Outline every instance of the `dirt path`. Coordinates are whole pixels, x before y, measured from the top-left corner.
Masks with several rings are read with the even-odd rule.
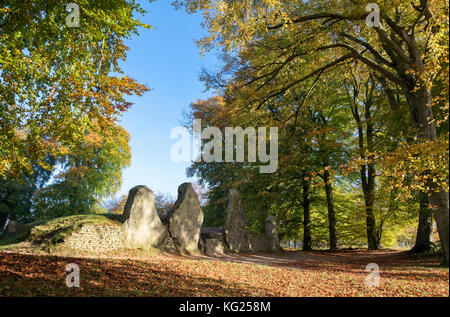
[[[431,267],[440,265],[435,257],[421,257],[409,255],[404,251],[385,249],[373,251],[359,250],[342,250],[337,252],[319,251],[314,251],[308,252],[296,250],[289,250],[279,253],[268,253],[248,254],[226,255],[218,256],[210,259],[215,260],[264,265],[268,266],[298,269],[306,268],[312,266],[324,266],[339,264],[354,266],[364,266],[370,263],[375,263],[381,266],[388,267],[403,266],[420,266]]]

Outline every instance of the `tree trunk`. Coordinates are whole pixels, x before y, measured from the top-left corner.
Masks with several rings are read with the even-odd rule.
[[[367,180],[364,193],[366,205],[366,220],[367,228],[368,244],[369,250],[374,250],[378,249],[379,243],[376,232],[376,222],[374,213],[375,193],[375,167],[373,162],[370,161],[374,158],[369,155],[369,162],[367,165]],[[366,130],[367,148],[369,152],[373,152],[374,148],[373,133],[373,125],[371,115],[371,107],[373,102],[372,93],[370,93],[365,101],[365,110]]]
[[[429,200],[432,205],[437,208],[433,211],[436,222],[440,240],[442,245],[444,256],[444,265],[449,266],[449,193],[442,191],[440,192],[434,192],[429,196]]]
[[[410,56],[410,61],[406,61],[392,49],[397,44],[389,39],[385,31],[381,28],[375,28],[378,34],[380,40],[386,52],[394,63],[394,66],[400,76],[400,83],[406,96],[411,116],[416,129],[417,129],[418,142],[435,140],[437,136],[432,109],[432,100],[430,88],[423,82],[424,78],[421,78],[419,83],[419,76],[424,76],[424,62],[425,58],[413,34],[409,36],[406,30],[399,26],[397,30],[406,36],[402,39],[409,49],[406,56]],[[428,193],[429,201],[433,207],[433,211],[437,226],[442,247],[444,254],[444,262],[448,267],[449,259],[449,198],[448,187],[444,189],[440,188],[439,184],[435,184],[431,182],[428,186]],[[424,5],[424,15],[427,20],[431,18],[433,14],[427,5],[429,1],[421,1]],[[397,46],[398,49],[402,50],[402,46]],[[408,62],[413,61],[413,66]]]
[[[378,249],[379,242],[377,238],[376,229],[376,221],[374,213],[375,193],[375,166],[370,161],[373,158],[369,155],[369,163],[360,166],[360,175],[362,188],[364,196],[366,219],[366,227],[368,247],[369,250],[374,250]],[[373,102],[372,94],[373,92],[373,88],[370,94],[367,94],[367,98],[364,102],[364,110],[366,129],[366,135],[367,149],[364,144],[364,133],[363,124],[359,114],[358,107],[356,104],[352,110],[353,115],[357,123],[358,129],[358,142],[361,158],[364,159],[366,148],[369,152],[373,152],[373,126],[370,109]]]
[[[8,218],[8,214],[6,213],[4,213],[0,211],[0,233],[2,232],[6,223]]]
[[[304,228],[303,249],[304,251],[308,251],[312,250],[311,226],[310,201],[309,197],[310,187],[310,180],[307,180],[303,179],[303,199],[304,221]],[[305,173],[303,177],[307,177]]]
[[[6,185],[6,180],[5,182],[3,178],[0,178],[0,209],[0,232],[2,232],[7,221],[9,215],[10,209],[8,205],[8,201],[7,200],[9,193],[8,187]]]
[[[376,222],[374,212],[374,207],[373,190],[367,192],[366,193],[365,191],[364,196],[366,211],[366,229],[367,233],[368,249],[371,250],[377,250],[378,248],[378,241],[376,233]]]
[[[420,253],[428,251],[431,249],[431,243],[430,238],[432,231],[432,211],[429,207],[429,202],[427,194],[424,192],[420,192],[420,201],[419,220],[417,233],[416,237],[416,241],[414,247],[408,252],[413,253]]]
[[[333,194],[333,190],[332,186],[330,182],[330,177],[329,170],[324,170],[324,178],[326,195],[328,212],[329,234],[329,243],[330,251],[336,251],[337,249],[336,223],[336,219],[334,205]],[[324,167],[328,166],[325,162]]]
[[[431,92],[424,86],[414,91],[411,89],[405,89],[409,107],[417,132],[419,142],[437,139],[437,133],[432,119],[434,119],[431,106]],[[449,195],[448,191],[439,190],[439,185],[432,183],[428,185],[430,189],[428,193],[429,202],[430,202],[434,209],[433,211],[444,255],[444,262],[448,267],[449,259]]]

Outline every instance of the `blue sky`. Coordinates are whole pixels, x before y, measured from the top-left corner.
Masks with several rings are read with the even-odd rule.
[[[188,15],[184,10],[175,10],[167,0],[159,0],[151,3],[145,0],[140,1],[148,13],[140,20],[153,26],[153,30],[141,30],[140,35],[125,43],[130,48],[127,59],[121,66],[125,74],[129,75],[134,78],[140,83],[148,85],[152,90],[142,97],[130,98],[136,104],[121,118],[120,123],[131,135],[130,143],[132,154],[131,166],[123,171],[123,183],[119,194],[127,194],[129,189],[137,185],[145,185],[158,193],[170,193],[176,198],[178,185],[186,181],[193,181],[186,177],[186,169],[190,163],[176,163],[172,162],[169,155],[171,146],[177,141],[169,138],[171,129],[180,125],[183,110],[187,110],[190,103],[198,99],[206,98],[212,93],[203,93],[204,87],[199,78],[202,67],[213,69],[219,65],[218,58],[212,53],[201,57],[199,48],[195,45],[195,40],[205,34],[200,25],[201,21],[201,15]]]

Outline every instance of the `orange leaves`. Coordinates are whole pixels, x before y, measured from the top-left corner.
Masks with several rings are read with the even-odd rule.
[[[387,178],[390,183],[390,187],[399,189],[399,196],[403,199],[408,199],[415,190],[428,191],[433,188],[437,191],[448,189],[449,162],[448,141],[448,135],[444,136],[440,139],[410,144],[406,143],[402,144],[394,151],[379,151],[371,152],[365,151],[362,157],[354,157],[346,164],[342,164],[338,167],[346,174],[358,171],[361,165],[370,164],[376,164],[380,175]]]
[[[85,257],[55,257],[6,253],[0,253],[0,296],[175,296],[289,296],[296,297],[319,296],[448,296],[448,270],[434,267],[440,263],[434,258],[413,259],[403,254],[386,251],[379,251],[374,254],[359,250],[355,251],[343,251],[333,255],[321,252],[301,252],[287,251],[285,255],[260,254],[256,256],[229,257],[226,261],[219,259],[188,259],[177,256],[165,255],[147,255],[132,251],[116,254],[117,259],[89,259]],[[381,270],[381,286],[370,290],[365,284],[366,264],[372,262],[379,263]],[[66,275],[65,266],[69,263],[78,263],[81,271],[80,289],[68,289],[64,283]]]
[[[79,88],[73,91],[70,95],[73,99],[88,102],[93,105],[97,105],[97,107],[90,107],[89,112],[92,119],[98,119],[111,118],[119,114],[128,110],[133,104],[124,100],[125,95],[129,96],[133,95],[142,96],[145,92],[150,91],[148,87],[142,84],[137,83],[133,78],[126,76],[123,77],[111,77],[103,78],[101,84],[86,88],[77,85],[73,82],[74,86]]]
[[[26,160],[34,162],[44,161],[49,151],[52,155],[59,146],[69,148],[78,144],[83,137],[89,125],[89,120],[98,120],[101,125],[111,125],[117,120],[117,116],[131,107],[132,103],[126,100],[128,96],[136,95],[140,96],[149,89],[127,76],[120,78],[113,76],[122,73],[118,63],[125,60],[127,48],[124,44],[124,39],[130,39],[131,35],[137,34],[138,27],[149,28],[135,17],[136,13],[144,13],[141,7],[132,1],[123,3],[113,2],[106,6],[93,2],[83,1],[82,32],[76,30],[68,31],[61,19],[67,15],[63,6],[54,1],[47,3],[39,2],[32,4],[25,2],[11,3],[9,8],[0,9],[7,17],[0,29],[0,85],[4,88],[0,93],[0,98],[2,109],[1,125],[5,126],[0,144],[0,149],[6,161],[0,168],[2,175],[9,172],[9,177],[18,177]],[[15,138],[9,132],[28,128],[34,139],[32,146],[23,140]],[[51,138],[52,142],[38,142],[39,138],[46,139]],[[47,18],[42,18],[42,11]]]
[[[198,100],[190,105],[191,109],[191,114],[194,119],[203,119],[208,126],[225,127],[227,122],[232,121],[232,108],[226,104],[222,96],[214,96],[207,100]]]
[[[92,145],[95,146],[99,146],[102,144],[103,140],[102,136],[101,136],[97,133],[90,133],[86,135],[85,139],[87,143]]]

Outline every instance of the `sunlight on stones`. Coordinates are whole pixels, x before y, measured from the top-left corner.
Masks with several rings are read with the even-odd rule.
[[[58,221],[39,224],[32,226],[26,226],[12,220],[8,222],[2,238],[13,238],[20,235],[31,236],[30,240],[46,249],[51,245],[56,245],[73,250],[83,251],[94,253],[125,249],[135,249],[150,250],[154,247],[165,252],[198,256],[203,255],[219,257],[231,253],[277,252],[281,250],[275,216],[268,216],[265,221],[265,233],[247,232],[244,209],[239,193],[236,189],[229,189],[225,222],[222,227],[202,227],[204,216],[198,196],[191,183],[182,183],[178,189],[178,197],[173,207],[164,215],[158,214],[153,193],[148,187],[141,185],[133,187],[130,191],[122,215],[100,215],[94,216],[84,215],[62,218]]]
[[[177,249],[182,252],[193,253],[199,253],[198,244],[200,237],[200,232],[204,217],[197,194],[193,188],[191,183],[184,183],[178,187],[178,198],[173,208],[169,213],[166,222],[169,233],[172,238]]]
[[[148,248],[157,245],[162,242],[167,233],[167,230],[161,221],[157,213],[154,198],[153,192],[145,186],[136,186],[130,190],[128,198],[122,218],[123,224],[122,228],[125,235],[125,246],[132,248]]]

